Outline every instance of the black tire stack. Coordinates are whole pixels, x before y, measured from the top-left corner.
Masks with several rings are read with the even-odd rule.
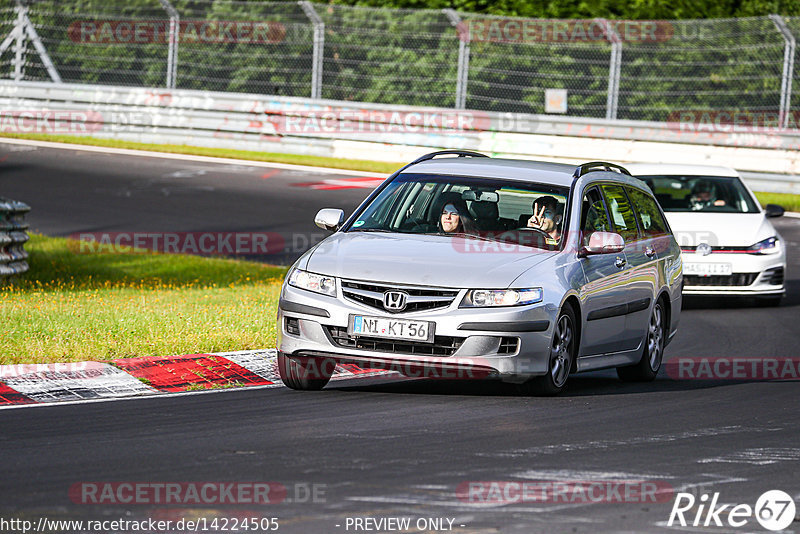
[[[0,285],[27,271],[29,267],[27,262],[28,252],[24,250],[24,244],[30,239],[27,233],[28,225],[25,221],[25,214],[30,211],[30,207],[25,203],[0,197]]]

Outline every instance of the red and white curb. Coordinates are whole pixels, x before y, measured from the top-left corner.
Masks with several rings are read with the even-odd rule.
[[[16,405],[113,398],[216,389],[259,386],[264,387],[283,387],[278,371],[276,350],[266,350],[200,354],[163,357],[148,357],[121,359],[100,362],[94,361],[47,364],[25,364],[0,366],[0,407]],[[333,379],[343,379],[366,375],[387,374],[386,371],[362,369],[353,364],[336,367]]]

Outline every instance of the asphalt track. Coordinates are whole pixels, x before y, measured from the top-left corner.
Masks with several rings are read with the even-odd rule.
[[[230,165],[71,150],[42,148],[29,145],[5,144],[0,141],[0,195],[26,202],[33,207],[28,218],[32,230],[50,235],[65,236],[83,233],[156,233],[165,234],[189,232],[264,232],[281,240],[284,245],[282,252],[260,256],[256,259],[276,263],[290,263],[310,246],[328,235],[313,224],[314,214],[323,207],[340,207],[351,212],[379,181],[355,175],[327,174],[248,165]]]
[[[759,532],[766,531],[752,520],[746,527],[665,527],[674,499],[663,502],[513,502],[489,504],[458,496],[457,489],[468,481],[654,481],[675,491],[719,494],[719,503],[754,505],[762,491],[781,488],[800,503],[800,388],[797,381],[676,380],[662,373],[653,384],[623,385],[610,371],[572,376],[568,390],[558,398],[528,398],[501,384],[424,380],[366,379],[340,383],[319,392],[295,392],[283,388],[228,390],[195,395],[1,410],[0,420],[0,519],[78,518],[89,519],[148,518],[278,517],[282,533],[391,532],[348,528],[347,518],[452,518],[454,532]],[[324,181],[327,176],[176,161],[41,149],[23,151],[0,144],[0,194],[31,203],[34,229],[61,236],[80,231],[193,231],[197,230],[315,232],[308,223],[319,206],[351,208],[366,194],[367,189],[309,189],[295,184]],[[666,353],[667,360],[689,357],[797,358],[800,345],[800,220],[784,218],[777,223],[789,246],[788,297],[780,308],[755,308],[750,301],[688,301],[678,334]],[[77,504],[68,497],[72,484],[88,482],[277,482],[290,489],[286,501],[268,505]],[[314,503],[305,498],[305,484],[324,490]],[[797,520],[789,531],[800,530]]]

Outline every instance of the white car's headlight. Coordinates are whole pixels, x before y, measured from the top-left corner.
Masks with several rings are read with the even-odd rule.
[[[336,282],[334,277],[323,275],[313,273],[299,269],[294,269],[289,277],[288,284],[295,287],[331,296],[336,296]]]
[[[524,289],[516,289],[498,290],[478,289],[468,291],[461,304],[461,307],[489,307],[512,306],[532,304],[542,301],[543,297],[543,292],[542,288],[528,288]]]
[[[748,248],[748,254],[775,254],[780,252],[781,248],[781,243],[779,237],[771,237],[755,244]]]

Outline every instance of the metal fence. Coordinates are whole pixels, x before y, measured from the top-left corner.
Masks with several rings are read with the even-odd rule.
[[[712,121],[721,113],[744,111],[760,123],[795,128],[794,109],[800,109],[800,94],[794,94],[796,39],[800,34],[800,18],[774,16],[737,19],[676,21],[544,20],[492,16],[446,10],[403,10],[311,3],[214,0],[0,0],[0,76],[15,80],[46,81],[237,92],[363,102],[540,114],[559,113],[571,116],[668,122],[683,112],[712,111]]]
[[[23,249],[24,245],[29,239],[26,231],[29,225],[24,221],[25,214],[31,209],[28,205],[21,202],[0,197],[0,285],[11,276],[27,272],[29,268],[27,261],[28,253]]]

